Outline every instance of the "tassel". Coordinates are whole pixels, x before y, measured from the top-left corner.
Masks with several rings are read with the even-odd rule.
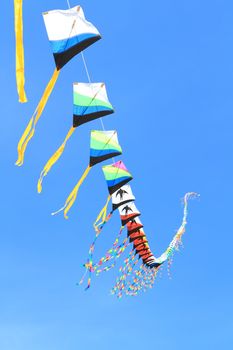
[[[87,176],[91,168],[89,164],[88,166],[80,179],[68,197],[66,201],[64,206],[60,209],[52,214],[53,215],[55,215],[64,210],[64,216],[67,220],[68,218],[67,214],[70,209],[73,205],[75,201],[80,187]]]
[[[67,142],[72,135],[75,129],[74,127],[71,127],[64,141],[61,145],[52,156],[48,161],[44,167],[40,175],[40,177],[38,181],[37,188],[38,193],[41,193],[42,191],[42,185],[43,179],[48,173],[54,164],[58,161],[62,154],[65,148]]]
[[[50,95],[53,90],[54,86],[56,82],[60,72],[56,68],[51,79],[48,84],[40,101],[38,105],[21,138],[18,144],[18,158],[15,164],[19,166],[22,166],[24,161],[24,155],[28,144],[30,140],[33,136],[35,132],[35,128],[38,121],[44,109]]]
[[[98,216],[94,224],[93,225],[96,232],[98,232],[98,226],[99,226],[105,222],[107,214],[107,209],[109,202],[111,198],[111,196],[109,195],[105,204],[103,208],[98,215]],[[101,221],[98,225],[98,223],[101,219]]]
[[[27,102],[27,99],[26,94],[24,88],[25,83],[24,68],[24,57],[23,36],[23,12],[22,8],[23,4],[23,0],[14,0],[15,23],[15,30],[16,52],[16,80],[19,99],[19,102],[23,103]]]

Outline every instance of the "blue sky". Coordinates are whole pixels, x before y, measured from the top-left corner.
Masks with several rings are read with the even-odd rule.
[[[109,97],[116,110],[115,114],[104,119],[106,129],[117,129],[124,152],[122,159],[134,176],[132,186],[152,250],[157,257],[164,251],[181,220],[182,214],[181,198],[187,191],[198,191],[201,195],[200,200],[190,202],[187,232],[184,237],[184,249],[174,257],[171,281],[167,276],[166,267],[152,290],[135,298],[124,298],[119,301],[108,293],[117,275],[118,269],[94,279],[88,293],[75,285],[82,274],[82,264],[86,259],[89,246],[93,238],[92,224],[107,195],[106,186],[100,166],[93,168],[82,189],[67,222],[62,216],[51,217],[49,213],[59,208],[86,166],[89,155],[89,131],[102,127],[98,121],[80,127],[70,141],[63,156],[46,179],[42,196],[36,193],[37,178],[44,164],[63,139],[72,122],[72,82],[87,80],[80,56],[73,59],[63,70],[26,154],[25,165],[21,168],[14,167],[17,143],[54,69],[54,63],[41,15],[43,11],[66,7],[66,0],[44,0],[36,2],[24,1],[25,56],[28,104],[18,105],[15,83],[13,4],[9,1],[2,3],[1,38],[1,128],[0,132],[1,164],[0,309],[0,349],[5,350],[58,350],[135,348],[170,349],[229,349],[233,346],[232,319],[232,208],[232,110],[233,52],[232,48],[233,28],[232,20],[233,5],[231,0],[149,1],[84,1],[77,3],[71,0],[71,5],[81,4],[87,18],[97,26],[103,39],[88,49],[85,54],[92,80],[106,82]],[[101,255],[114,239],[120,224],[116,214],[98,241],[96,257]]]

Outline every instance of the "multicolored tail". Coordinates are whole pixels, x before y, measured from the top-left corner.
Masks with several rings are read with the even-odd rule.
[[[123,254],[129,243],[128,242],[128,238],[124,239],[124,241],[123,242],[119,244],[119,241],[125,226],[121,226],[120,230],[112,246],[106,253],[99,261],[98,263],[93,263],[93,258],[95,247],[95,245],[101,231],[97,232],[96,233],[95,238],[91,245],[89,249],[89,256],[87,261],[88,262],[83,265],[86,269],[84,274],[79,283],[80,286],[83,282],[88,271],[89,273],[88,281],[86,289],[85,290],[89,289],[91,285],[91,281],[92,273],[99,275],[100,273],[108,271],[114,267],[118,258]],[[113,259],[115,260],[109,265],[105,266],[104,265]]]
[[[65,139],[61,145],[52,156],[48,161],[44,167],[40,175],[40,177],[37,184],[37,189],[38,193],[41,193],[42,191],[42,183],[44,178],[48,173],[51,169],[54,164],[58,161],[62,154],[65,148],[67,142],[72,135],[75,129],[74,127],[71,127],[68,133],[67,134]]]
[[[23,35],[23,8],[22,10],[23,4],[23,0],[14,0],[15,25],[15,31],[16,53],[16,80],[19,99],[19,102],[23,103],[27,102],[27,99],[24,87],[25,83],[24,64],[24,56]]]
[[[18,166],[22,166],[24,162],[24,157],[27,146],[31,138],[34,136],[36,125],[39,120],[47,102],[49,97],[50,96],[52,92],[60,72],[56,69],[55,69],[52,77],[48,84],[38,105],[24,132],[18,144],[18,158],[15,164]]]

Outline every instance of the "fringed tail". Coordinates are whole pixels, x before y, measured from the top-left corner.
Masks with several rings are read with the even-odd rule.
[[[14,0],[15,25],[15,31],[16,53],[16,80],[19,99],[19,102],[23,103],[27,102],[27,99],[24,87],[25,83],[24,64],[24,56],[23,35],[23,0]]]
[[[64,211],[64,216],[67,220],[68,218],[67,213],[68,213],[70,209],[73,205],[75,201],[80,187],[84,181],[88,174],[91,168],[89,164],[82,176],[70,194],[67,199],[64,206],[60,209],[57,211],[52,213],[52,215],[55,215],[62,211]]]
[[[55,69],[52,77],[48,84],[38,105],[21,138],[18,144],[18,158],[15,164],[19,166],[22,166],[24,161],[24,155],[28,144],[30,140],[33,136],[35,132],[36,125],[41,116],[49,97],[53,90],[55,84],[59,75],[59,70]]]
[[[52,156],[48,161],[44,167],[40,175],[40,177],[37,184],[37,189],[38,193],[41,193],[42,191],[42,183],[44,178],[48,173],[51,169],[54,164],[58,161],[62,154],[65,148],[67,142],[72,135],[75,129],[74,127],[71,127],[68,133],[67,134],[65,139],[61,145]]]

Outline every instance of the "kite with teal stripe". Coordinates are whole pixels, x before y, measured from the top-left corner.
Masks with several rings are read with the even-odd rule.
[[[116,131],[103,131],[93,130],[92,132],[91,130],[90,152],[90,166],[92,166],[103,161],[122,154],[122,150],[120,145],[119,144]]]
[[[74,83],[73,88],[73,128],[88,122],[105,116],[113,113],[114,111],[113,107],[109,101],[107,95],[106,89],[104,83]]]

